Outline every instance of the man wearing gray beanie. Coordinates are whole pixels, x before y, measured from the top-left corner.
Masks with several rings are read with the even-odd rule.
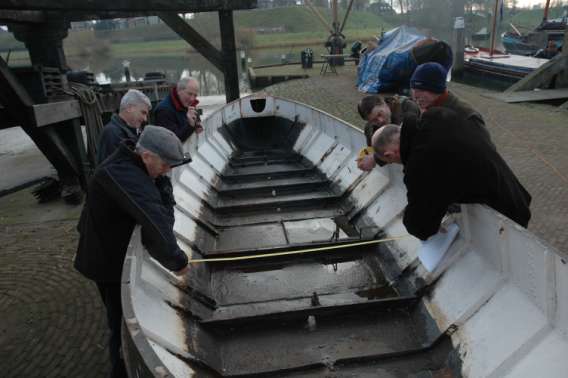
[[[120,297],[120,279],[127,248],[135,226],[141,225],[142,242],[151,256],[167,269],[178,275],[184,275],[188,270],[188,256],[178,245],[173,230],[174,221],[173,212],[174,201],[170,181],[160,179],[174,167],[188,163],[191,159],[183,151],[181,142],[173,132],[165,128],[151,125],[145,127],[136,144],[131,140],[127,139],[122,142],[113,154],[103,161],[96,169],[89,184],[87,198],[77,227],[80,234],[78,247],[74,263],[75,268],[87,278],[95,282],[107,311],[107,320],[111,332],[109,346],[113,377],[126,376],[124,363],[120,356],[122,311]],[[164,191],[163,185],[170,185]]]

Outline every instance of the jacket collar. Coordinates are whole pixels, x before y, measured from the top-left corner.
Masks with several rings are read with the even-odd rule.
[[[447,90],[445,90],[429,107],[428,105],[428,109],[434,107],[442,106],[447,100],[449,96],[449,91]]]
[[[184,107],[179,98],[178,91],[177,93],[177,88],[174,87],[171,91],[171,94],[172,102],[176,111],[187,111],[187,108]]]
[[[123,129],[128,133],[133,135],[136,136],[138,135],[138,129],[135,128],[130,126],[117,114],[113,114],[111,118],[111,121]]]
[[[141,169],[147,174],[148,174],[147,168],[139,154],[135,152],[135,146],[136,146],[135,142],[131,140],[125,139],[120,144],[117,150],[116,154],[127,159],[132,161],[135,165]]]

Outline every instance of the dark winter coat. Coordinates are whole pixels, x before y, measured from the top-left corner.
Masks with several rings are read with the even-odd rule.
[[[142,240],[150,255],[169,270],[175,271],[184,268],[188,263],[187,255],[178,247],[173,231],[173,204],[169,179],[162,177],[155,181],[148,174],[144,164],[139,156],[133,151],[134,143],[126,140],[110,157],[97,167],[89,185],[87,199],[83,209],[78,227],[80,238],[74,265],[76,269],[89,279],[100,282],[119,282],[125,255],[135,224],[142,225]]]
[[[463,118],[474,123],[483,128],[488,138],[490,138],[490,135],[487,129],[482,115],[478,112],[469,104],[453,94],[452,92],[448,91],[448,95],[444,100],[439,106],[451,109],[457,113],[459,117]]]
[[[101,163],[116,150],[122,141],[126,139],[136,142],[138,136],[137,129],[129,126],[118,115],[113,114],[109,123],[105,125],[99,139],[97,147],[97,165]]]
[[[154,112],[154,124],[165,127],[175,133],[182,142],[185,142],[191,135],[195,131],[194,127],[191,127],[187,118],[187,113],[188,109],[183,106],[178,98],[176,89],[174,88],[168,96],[167,96],[159,103]],[[192,106],[196,106],[198,102],[197,100]]]
[[[465,119],[452,110],[442,107],[436,107],[426,110],[420,119],[413,118],[405,119],[401,132],[400,150],[402,162],[404,166],[404,180],[407,190],[408,204],[404,212],[403,222],[410,234],[424,240],[438,232],[442,220],[450,204],[455,203],[477,203],[486,204],[526,228],[531,215],[529,208],[531,197],[496,150],[483,127]]]

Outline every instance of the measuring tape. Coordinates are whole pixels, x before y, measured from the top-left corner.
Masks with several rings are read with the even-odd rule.
[[[400,236],[353,243],[306,249],[291,251],[275,252],[275,253],[240,256],[235,257],[213,258],[191,259],[187,262],[191,264],[209,262],[220,262],[235,261],[259,259],[281,256],[297,255],[311,253],[334,250],[338,249],[377,244],[390,241],[400,240],[408,237],[411,235],[408,234]]]

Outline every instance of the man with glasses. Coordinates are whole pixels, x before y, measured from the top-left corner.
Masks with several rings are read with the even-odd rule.
[[[186,141],[194,131],[198,133],[203,131],[197,107],[199,101],[197,98],[199,90],[199,84],[196,79],[189,77],[185,77],[180,79],[175,88],[172,89],[169,95],[164,98],[158,105],[155,110],[154,117],[154,124],[162,126],[174,132],[182,142]]]

